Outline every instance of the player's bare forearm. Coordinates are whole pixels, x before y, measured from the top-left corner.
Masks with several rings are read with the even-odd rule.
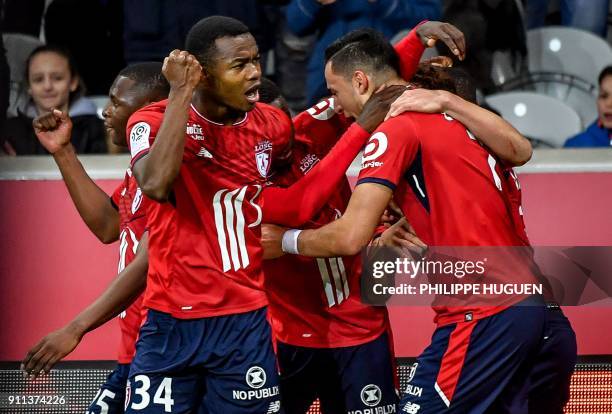
[[[315,257],[331,257],[355,255],[368,244],[392,195],[391,189],[380,184],[366,183],[357,186],[342,217],[316,230],[305,230],[300,233],[298,239],[298,249],[300,255]]]
[[[71,329],[83,335],[88,332],[95,329],[108,321],[129,307],[134,301],[145,290],[148,267],[148,233],[145,233],[140,240],[135,257],[96,300],[70,323]]]
[[[71,143],[52,154],[61,173],[72,200],[81,217],[88,227],[102,243],[112,243],[118,239],[119,231],[119,215],[117,211],[111,204],[109,196],[90,178],[78,158]]]
[[[148,264],[148,257],[147,253],[148,241],[147,232],[141,239],[135,258],[118,276],[98,299],[82,312],[72,321],[62,328],[47,335],[31,348],[22,362],[21,369],[27,375],[35,376],[47,372],[58,362],[73,351],[80,342],[85,334],[103,324],[125,309],[143,292],[146,285],[146,279]]]
[[[485,145],[497,156],[508,164],[517,166],[525,164],[532,157],[532,147],[529,141],[518,132],[514,127],[497,115],[477,105],[471,103],[451,93],[444,92],[445,112],[463,124]]]
[[[147,155],[136,162],[133,168],[134,174],[144,194],[154,200],[162,202],[167,201],[174,182],[180,171],[184,150],[185,129],[188,118],[193,89],[189,88],[177,88],[170,91],[167,107],[158,133]]]

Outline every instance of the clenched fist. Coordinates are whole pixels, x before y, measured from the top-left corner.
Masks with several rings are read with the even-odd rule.
[[[165,58],[162,69],[162,72],[170,84],[171,88],[176,89],[187,88],[192,90],[196,87],[200,80],[202,72],[202,67],[195,57],[186,51],[182,51],[175,49]]]
[[[51,112],[39,116],[33,120],[33,128],[38,139],[43,146],[49,153],[54,154],[67,146],[71,142],[72,122],[67,114],[56,109]]]

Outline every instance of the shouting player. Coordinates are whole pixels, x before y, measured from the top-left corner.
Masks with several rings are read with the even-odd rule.
[[[486,111],[450,95],[444,95],[446,108],[433,101],[428,107],[429,114],[406,113],[384,122],[371,137],[357,185],[344,215],[330,224],[316,230],[290,230],[283,234],[283,248],[286,252],[316,257],[332,257],[357,253],[368,243],[384,209],[393,197],[424,242],[431,246],[525,246],[524,240],[514,226],[504,185],[499,178],[500,171],[491,155],[473,138],[491,136],[491,125],[469,125],[471,132],[453,118],[460,118],[452,107],[473,107],[473,116],[482,117]],[[506,306],[468,309],[437,308],[437,328],[431,345],[419,358],[410,393],[405,395],[399,407],[405,412],[431,413],[454,412],[459,413],[510,412],[527,405],[529,385],[535,365],[532,360],[539,353],[546,320],[544,306]],[[381,86],[405,84],[399,77],[392,61],[380,61],[380,51],[392,47],[376,32],[348,34],[328,48],[326,75],[328,86],[346,114],[358,115],[372,92]],[[563,383],[556,381],[548,383],[553,389]],[[530,298],[536,304],[541,303],[539,298]],[[566,395],[566,390],[558,389],[560,395]],[[559,407],[558,400],[551,405]]]
[[[137,352],[131,367],[126,413],[189,413],[198,411],[244,413],[280,411],[278,379],[269,326],[266,319],[267,300],[263,291],[262,250],[259,242],[261,216],[260,193],[268,178],[289,157],[292,134],[291,120],[282,111],[265,104],[257,104],[261,72],[257,44],[245,25],[232,18],[213,16],[201,20],[188,33],[185,51],[174,50],[164,63],[163,72],[171,86],[169,99],[140,110],[129,119],[128,128],[134,174],[145,194],[156,200],[148,209],[149,241],[149,269],[144,304],[149,310],[137,344]]]
[[[120,239],[119,276],[95,302],[64,327],[48,335],[30,350],[23,363],[22,370],[32,375],[49,371],[53,365],[70,353],[78,344],[86,333],[96,328],[120,313],[121,340],[118,357],[118,366],[109,376],[89,408],[87,413],[123,413],[126,387],[130,364],[135,352],[135,343],[143,318],[141,307],[142,298],[138,297],[145,287],[147,267],[147,243],[145,229],[146,222],[145,207],[147,200],[143,196],[130,170],[126,172],[125,179],[110,198],[88,175],[79,161],[70,143],[71,127],[70,118],[59,110],[39,117],[33,122],[38,139],[53,156],[60,170],[73,201],[82,218],[94,234],[105,244]],[[106,128],[114,144],[127,146],[125,133],[128,117],[139,108],[167,97],[169,86],[162,74],[160,63],[152,62],[131,65],[121,71],[110,88],[109,102],[103,112]]]

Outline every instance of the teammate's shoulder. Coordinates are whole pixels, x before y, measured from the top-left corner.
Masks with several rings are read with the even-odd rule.
[[[417,117],[414,112],[405,112],[396,116],[392,117],[380,124],[376,131],[380,131],[388,133],[403,135],[410,132],[416,133],[417,129]]]

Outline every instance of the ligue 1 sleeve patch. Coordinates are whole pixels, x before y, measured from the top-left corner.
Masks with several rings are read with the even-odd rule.
[[[145,122],[139,122],[133,126],[130,135],[130,148],[132,157],[134,157],[144,150],[148,149],[150,146],[149,141],[150,131],[151,129],[149,124]]]

